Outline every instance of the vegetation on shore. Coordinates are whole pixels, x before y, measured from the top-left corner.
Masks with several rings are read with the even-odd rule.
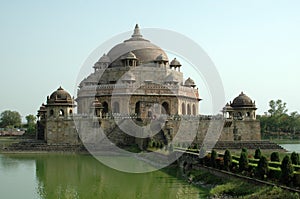
[[[209,197],[212,198],[233,198],[256,199],[272,199],[283,198],[296,199],[300,198],[298,194],[287,191],[275,186],[274,187],[257,185],[250,183],[237,179],[226,179],[218,177],[205,171],[199,170],[192,170],[187,174],[189,178],[195,185],[199,184],[203,186],[210,186]]]
[[[263,115],[258,115],[257,118],[260,121],[262,138],[264,139],[279,140],[283,139],[288,140],[292,140],[299,141],[300,133],[300,115],[299,113],[295,111],[288,114],[287,104],[281,100],[279,99],[277,100],[271,100],[269,103],[269,110]]]

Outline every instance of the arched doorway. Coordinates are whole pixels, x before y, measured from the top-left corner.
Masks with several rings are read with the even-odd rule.
[[[187,104],[187,114],[190,115],[191,115],[191,109],[190,104]]]
[[[161,113],[164,114],[170,115],[169,104],[167,102],[163,102],[162,105],[161,109]]]
[[[140,101],[138,101],[137,103],[136,101],[135,108],[135,113],[139,118],[140,114]]]
[[[101,111],[105,114],[108,113],[108,104],[105,100],[102,104],[103,106],[103,111]]]
[[[182,115],[186,115],[186,110],[185,103],[182,103]]]

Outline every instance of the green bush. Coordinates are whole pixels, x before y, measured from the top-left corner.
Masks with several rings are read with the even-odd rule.
[[[269,161],[269,165],[270,167],[279,168],[281,167],[281,163],[279,162],[275,162]]]
[[[300,171],[300,165],[293,165],[294,169],[294,171]]]
[[[230,170],[232,163],[232,159],[231,154],[229,150],[225,150],[224,157],[224,169],[228,171]]]
[[[262,155],[261,154],[261,150],[259,148],[255,150],[255,153],[254,158],[256,159],[260,159]]]
[[[294,186],[300,186],[300,173],[298,172],[294,172],[293,183],[294,181]]]
[[[242,173],[242,171],[246,171],[248,170],[248,166],[249,162],[248,160],[247,153],[243,151],[240,156],[239,163],[239,169]]]
[[[276,168],[272,167],[269,166],[269,178],[274,179],[272,180],[276,180],[280,179],[281,175],[281,169],[280,168]]]
[[[217,163],[216,160],[218,156],[216,151],[214,150],[213,149],[211,153],[210,162],[212,167],[215,168],[217,167]]]
[[[248,152],[247,148],[242,148],[242,152],[245,152],[248,156]]]
[[[280,162],[280,160],[279,153],[277,152],[272,152],[270,158],[272,162]]]
[[[289,156],[287,155],[286,155],[283,160],[281,164],[281,182],[284,184],[289,186],[291,184],[293,176],[294,168],[293,170],[292,162]]]
[[[267,158],[265,156],[261,156],[261,157],[258,163],[256,170],[256,176],[260,178],[261,179],[265,179],[268,175],[269,170]]]
[[[292,164],[297,165],[299,164],[299,154],[295,152],[292,152],[291,157]]]

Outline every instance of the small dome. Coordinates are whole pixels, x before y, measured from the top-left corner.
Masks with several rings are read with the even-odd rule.
[[[241,93],[241,94],[233,100],[233,102],[229,105],[232,107],[254,107],[255,105],[255,103],[250,99],[252,98],[250,98],[242,92]]]
[[[127,53],[126,55],[124,55],[122,59],[137,59],[135,54],[132,52]]]
[[[190,77],[185,81],[184,85],[186,86],[195,87],[195,84],[194,79],[193,81]]]
[[[181,65],[179,61],[175,58],[171,61],[170,66],[173,67],[171,66],[176,67],[180,67]]]
[[[111,61],[109,57],[104,53],[102,57],[97,61],[100,63],[110,63]]]
[[[40,112],[46,111],[46,108],[44,103],[43,102],[39,109]]]
[[[73,103],[73,100],[70,94],[61,87],[60,87],[50,95],[50,99],[48,96],[47,100],[47,104],[62,103]]]
[[[168,61],[168,58],[163,54],[161,54],[157,56],[155,60],[156,61]]]

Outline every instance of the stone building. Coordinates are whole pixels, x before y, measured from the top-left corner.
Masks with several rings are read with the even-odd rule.
[[[79,83],[77,95],[77,112],[74,116],[75,101],[68,93],[60,87],[47,98],[47,103],[42,105],[38,113],[38,129],[37,138],[44,140],[50,144],[81,144],[82,139],[91,143],[99,138],[98,127],[101,127],[108,139],[117,145],[139,144],[142,148],[151,139],[167,144],[173,139],[180,128],[189,129],[194,126],[196,133],[195,142],[201,144],[205,137],[212,119],[210,116],[204,116],[199,113],[199,93],[195,83],[191,78],[184,79],[183,73],[179,70],[183,67],[175,57],[170,63],[166,53],[159,47],[153,44],[141,35],[138,25],[136,25],[132,36],[128,39],[112,48],[107,54],[103,54],[93,66],[93,72]],[[260,127],[255,114],[256,109],[255,102],[242,93],[224,107],[223,113],[225,121],[219,141],[260,140]],[[137,126],[146,126],[151,124],[147,131],[155,131],[154,135],[144,139],[136,138],[135,134],[143,134]],[[130,135],[123,131],[125,127],[134,133]],[[74,117],[77,122],[77,132],[73,121]],[[185,140],[187,136],[182,134],[181,141]],[[134,125],[127,121],[134,121]]]
[[[79,114],[90,114],[95,99],[103,105],[102,115],[110,114],[135,115],[140,118],[157,117],[162,114],[173,115],[199,115],[198,109],[200,98],[194,81],[190,78],[184,80],[183,73],[179,71],[182,66],[179,61],[175,58],[170,62],[165,52],[159,47],[153,44],[148,40],[144,39],[140,32],[138,25],[136,25],[133,35],[128,39],[112,48],[108,53],[103,55],[93,66],[94,72],[82,81],[79,86],[77,101]],[[100,113],[97,109],[94,113]]]
[[[47,97],[47,103],[42,105],[38,111],[38,124],[37,139],[44,140],[49,144],[68,144],[75,145],[80,143],[80,140],[74,124],[73,118],[74,108],[75,107],[74,100],[68,92],[63,89],[64,88],[59,87],[56,91],[54,91],[51,95]]]

